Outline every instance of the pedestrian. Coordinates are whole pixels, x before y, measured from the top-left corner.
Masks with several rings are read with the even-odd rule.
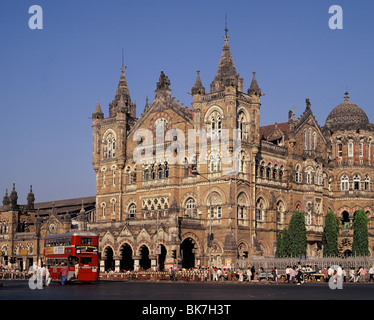
[[[247,281],[250,282],[252,277],[252,273],[250,268],[248,266],[247,271]]]
[[[369,283],[372,279],[374,282],[374,266],[373,264],[369,270]]]
[[[256,271],[254,266],[252,266],[251,269],[251,280],[254,280],[255,275]]]
[[[42,266],[40,270],[41,281],[43,285],[45,285],[46,275],[46,268],[44,264],[42,264]]]
[[[75,279],[78,279],[79,268],[79,264],[77,260],[74,267],[75,269],[75,274],[74,272],[75,276]]]
[[[222,271],[221,268],[218,268],[217,273],[217,281],[219,281],[220,280],[222,275]]]
[[[69,270],[67,265],[64,263],[62,263],[61,276],[61,284],[64,285],[67,279],[68,273]]]
[[[45,280],[45,285],[48,286],[49,286],[49,285],[51,281],[49,268],[51,267],[49,266],[48,265],[46,269]]]
[[[296,270],[297,274],[296,276],[297,280],[297,285],[300,285],[303,281],[303,272],[301,268],[297,268]]]
[[[349,272],[349,280],[347,281],[351,282],[355,282],[355,272],[354,267],[351,267],[350,271]]]
[[[328,268],[328,282],[330,279],[334,274],[334,270],[331,266],[329,267]]]
[[[213,281],[218,281],[217,271],[218,273],[218,271],[216,267],[214,267],[213,270]]]
[[[272,270],[273,279],[276,283],[277,279],[277,269],[275,266]]]
[[[290,266],[287,266],[286,271],[285,269],[286,276],[286,280],[285,281],[289,283],[290,281]]]
[[[240,267],[239,272],[239,282],[243,282],[243,271]]]
[[[362,266],[360,272],[360,282],[363,283],[365,282],[365,278],[367,273],[367,271],[365,267],[366,266]]]

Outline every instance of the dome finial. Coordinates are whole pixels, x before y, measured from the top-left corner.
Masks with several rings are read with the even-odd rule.
[[[347,88],[345,91],[344,99],[345,101],[349,101],[349,98]]]

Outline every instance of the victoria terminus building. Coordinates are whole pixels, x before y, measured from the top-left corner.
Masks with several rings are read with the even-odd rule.
[[[374,242],[372,225],[373,213],[373,148],[374,126],[360,107],[351,102],[347,92],[341,98],[341,103],[332,110],[323,126],[319,125],[314,117],[310,100],[306,99],[305,109],[297,119],[292,111],[288,111],[288,121],[260,127],[262,93],[253,72],[250,88],[244,88],[241,76],[237,73],[226,35],[217,71],[208,91],[202,83],[198,72],[191,90],[192,104],[190,109],[171,96],[171,82],[162,70],[152,100],[147,102],[140,117],[136,117],[136,105],[132,100],[123,67],[114,99],[110,104],[107,117],[98,102],[92,115],[93,145],[93,167],[96,173],[96,216],[88,227],[100,234],[100,250],[105,268],[128,269],[139,267],[146,269],[157,264],[167,268],[178,260],[183,267],[232,265],[245,261],[247,256],[275,256],[277,232],[287,228],[292,214],[295,210],[304,212],[307,231],[307,256],[321,256],[324,216],[331,209],[341,222],[339,245],[340,254],[349,256],[352,244],[352,223],[357,209],[363,209],[369,217],[369,248],[371,252]],[[203,133],[191,142],[188,138],[190,132]]]

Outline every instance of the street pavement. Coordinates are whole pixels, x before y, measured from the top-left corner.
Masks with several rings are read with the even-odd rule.
[[[31,289],[27,280],[2,280],[0,290],[0,300],[126,300],[346,300],[374,300],[374,283],[344,283],[342,289],[331,290],[328,283],[308,283],[299,285],[284,283],[269,284],[265,283],[213,282],[204,282],[198,283],[184,282],[156,281],[100,281],[92,283],[76,283],[63,286],[56,282],[47,287]]]
[[[151,281],[100,281],[88,284],[84,283],[61,284],[52,282],[51,286],[31,289],[27,280],[2,280],[0,284],[0,305],[8,308],[13,307],[19,318],[22,314],[27,317],[36,312],[46,317],[72,315],[76,318],[91,318],[96,319],[98,315],[131,314],[131,319],[216,319],[229,319],[242,318],[256,310],[260,310],[267,318],[271,316],[278,317],[282,312],[291,316],[302,315],[323,314],[325,318],[328,313],[335,317],[339,315],[345,316],[346,309],[351,305],[358,307],[357,301],[366,302],[374,299],[374,283],[344,283],[342,289],[330,289],[328,283],[308,283],[299,285],[283,283],[272,284],[267,283],[210,282],[193,283],[189,282]],[[366,303],[359,308],[368,308]],[[343,303],[338,300],[345,300],[349,303]],[[357,300],[352,303],[348,300]]]

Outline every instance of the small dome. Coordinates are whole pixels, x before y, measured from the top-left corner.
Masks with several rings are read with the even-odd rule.
[[[348,93],[346,90],[345,95],[345,101],[337,106],[331,111],[326,120],[325,125],[327,127],[334,130],[362,129],[370,124],[369,120],[366,114],[360,107],[353,103],[349,101]]]

